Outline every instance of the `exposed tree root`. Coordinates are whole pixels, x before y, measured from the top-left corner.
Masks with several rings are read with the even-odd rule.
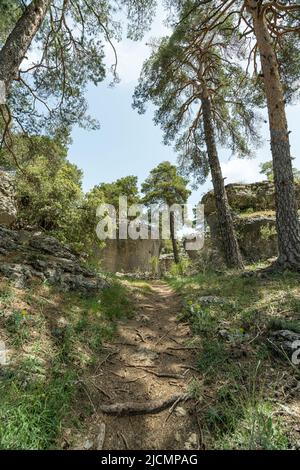
[[[104,413],[118,415],[127,415],[146,414],[157,413],[167,408],[175,403],[178,403],[192,398],[191,395],[186,393],[187,394],[174,395],[164,400],[160,400],[150,401],[142,403],[131,402],[115,403],[111,405],[102,405],[98,408]]]
[[[278,273],[286,271],[299,272],[300,272],[300,259],[295,257],[293,261],[283,260],[279,258],[272,263],[270,267],[266,268],[267,272],[272,273]]]
[[[100,424],[99,433],[96,440],[97,446],[97,450],[102,450],[103,448],[104,443],[106,434],[106,427],[105,423],[101,422],[103,423]]]
[[[179,380],[180,379],[184,379],[184,375],[180,374],[171,373],[163,372],[161,373],[157,372],[147,369],[147,372],[152,374],[160,378],[171,378]]]
[[[143,365],[145,366],[137,365],[126,364],[126,367],[130,367],[144,370],[148,373],[149,373],[161,378],[169,378],[180,379],[184,379],[184,375],[183,374],[179,374],[168,372],[157,372],[151,369],[155,366],[149,365],[150,366]]]
[[[274,274],[278,274],[282,273],[286,271],[293,272],[300,272],[300,260],[293,262],[285,261],[281,261],[279,258],[274,261],[268,266],[254,271],[246,271],[242,273],[242,277],[257,277],[266,278]]]
[[[129,449],[129,446],[126,438],[123,433],[118,432],[117,435],[123,440],[125,447],[125,449]]]

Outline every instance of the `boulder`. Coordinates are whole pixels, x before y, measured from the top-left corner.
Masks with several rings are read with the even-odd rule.
[[[8,227],[12,226],[16,219],[16,214],[17,214],[14,197],[14,192],[13,177],[7,172],[0,170],[0,225],[6,226]]]
[[[235,212],[241,212],[249,210],[253,210],[253,212],[262,211],[275,211],[275,201],[274,186],[272,182],[266,181],[249,184],[229,184],[225,186],[230,207]],[[214,195],[214,191],[210,191],[203,196],[201,203],[204,204],[204,212],[206,217],[215,212],[216,210]],[[300,209],[300,183],[295,184],[296,198],[298,205],[298,209]]]
[[[249,262],[257,262],[257,261],[271,258],[277,255],[277,243],[276,222],[275,215],[249,215],[241,217],[235,216],[233,219],[242,255]],[[220,247],[221,243],[219,237],[218,222],[217,215],[214,213],[207,217],[207,221],[210,228],[210,234],[212,240],[216,246]]]
[[[275,200],[274,187],[273,183],[266,181],[250,184],[230,184],[226,186],[228,199],[232,212],[233,219],[242,255],[247,262],[255,262],[268,259],[277,256],[278,251],[277,246],[277,240],[275,210]],[[201,202],[204,204],[204,211],[212,244],[221,252],[221,244],[214,195],[213,190],[204,195]],[[295,185],[298,208],[300,208],[300,183]]]
[[[3,276],[14,280],[20,287],[34,279],[38,279],[59,285],[64,290],[75,290],[87,293],[101,289],[108,285],[108,281],[97,275],[88,269],[82,266],[77,255],[53,237],[48,236],[41,232],[17,231],[0,226],[0,272]]]
[[[277,330],[272,333],[269,339],[269,342],[273,349],[275,353],[281,353],[285,355],[292,361],[294,365],[299,365],[300,359],[300,334],[293,331],[287,330]]]
[[[242,254],[247,261],[251,262],[257,262],[257,261],[271,258],[277,255],[278,251],[276,226],[275,213],[274,216],[257,216],[242,218],[235,218],[235,226]]]

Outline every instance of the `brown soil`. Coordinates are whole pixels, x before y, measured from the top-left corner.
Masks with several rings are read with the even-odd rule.
[[[177,319],[182,307],[180,299],[165,283],[157,281],[151,283],[151,290],[135,293],[136,314],[133,319],[118,322],[118,334],[113,342],[106,346],[93,375],[85,377],[82,386],[86,396],[92,404],[95,413],[84,423],[84,431],[73,440],[72,448],[99,448],[99,435],[105,426],[105,439],[102,449],[194,449],[201,448],[201,433],[196,418],[194,400],[188,400],[178,403],[159,412],[148,414],[111,415],[100,411],[101,405],[111,405],[117,403],[132,402],[137,404],[165,400],[173,396],[183,394],[189,391],[189,382],[199,379],[195,366],[195,349],[186,347],[191,335],[188,325]],[[71,438],[66,436],[67,441]]]

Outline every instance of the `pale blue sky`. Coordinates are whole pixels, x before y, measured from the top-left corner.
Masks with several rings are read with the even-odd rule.
[[[133,91],[138,79],[142,64],[149,54],[149,48],[147,42],[149,38],[164,35],[167,31],[163,25],[161,19],[156,18],[151,31],[143,40],[137,43],[126,39],[116,45],[119,63],[118,70],[121,82],[113,88],[109,87],[107,82],[100,84],[97,88],[90,86],[87,93],[90,114],[98,119],[101,125],[100,131],[88,131],[75,128],[72,135],[73,141],[69,153],[69,159],[84,171],[83,188],[86,191],[100,182],[110,182],[127,175],[137,175],[140,183],[148,176],[150,170],[160,162],[166,160],[176,163],[176,155],[171,147],[167,147],[162,144],[162,134],[160,129],[153,124],[153,108],[150,107],[145,115],[140,115],[131,107]],[[259,172],[259,163],[271,159],[269,145],[268,124],[262,124],[262,133],[265,138],[265,145],[256,152],[257,158],[249,160],[240,160],[229,156],[228,152],[220,150],[221,163],[226,182],[253,182],[263,179]],[[300,143],[299,121],[300,105],[288,107],[288,119],[291,132],[292,155],[296,157],[295,166],[300,167],[300,157],[299,153]],[[193,193],[190,198],[190,203],[195,205],[200,199],[202,194],[212,187],[209,179],[206,184]],[[111,51],[107,48],[107,60],[108,66],[113,59]]]

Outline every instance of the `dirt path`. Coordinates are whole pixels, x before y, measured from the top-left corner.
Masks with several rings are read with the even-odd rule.
[[[186,400],[158,412],[149,414],[110,415],[101,411],[101,406],[127,402],[149,404],[182,395],[189,390],[188,384],[199,375],[190,366],[195,366],[195,350],[186,348],[186,343],[191,337],[188,325],[178,321],[178,314],[182,307],[180,299],[167,284],[157,281],[150,284],[151,290],[141,290],[135,294],[136,314],[132,320],[118,321],[118,334],[114,342],[108,345],[97,366],[95,374],[84,383],[91,384],[86,391],[96,411],[86,424],[86,431],[76,448],[131,449],[197,449],[199,445],[199,428],[195,416],[193,400]],[[105,439],[103,444],[103,431],[105,427]]]

